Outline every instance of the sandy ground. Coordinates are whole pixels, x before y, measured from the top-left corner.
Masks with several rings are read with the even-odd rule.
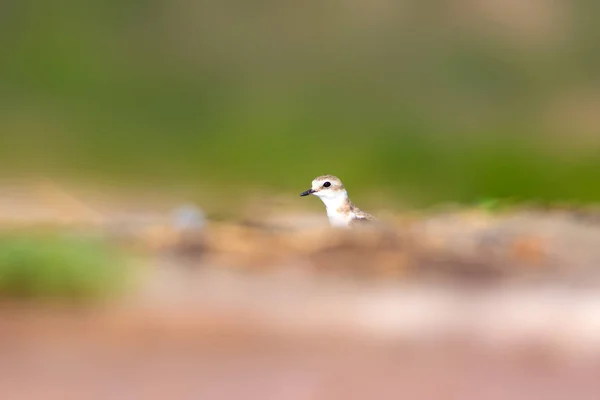
[[[79,233],[99,235],[133,252],[140,267],[137,285],[122,297],[92,306],[79,307],[49,302],[40,303],[4,302],[0,305],[0,391],[2,399],[373,399],[600,399],[600,296],[598,286],[600,259],[600,227],[594,214],[529,210],[499,215],[464,209],[424,216],[397,216],[379,230],[356,235],[331,233],[318,215],[274,214],[260,221],[249,219],[240,223],[206,221],[182,229],[164,209],[132,211],[130,207],[100,207],[51,186],[40,189],[0,189],[0,223],[5,229],[48,224]]]
[[[2,307],[0,323],[3,339],[0,345],[0,391],[6,399],[159,399],[238,398],[261,399],[339,399],[368,398],[395,399],[401,397],[432,399],[597,399],[600,392],[600,352],[598,316],[597,296],[563,293],[562,297],[539,291],[500,290],[468,293],[416,287],[367,289],[351,285],[302,283],[285,285],[281,277],[245,278],[204,273],[197,284],[188,276],[185,284],[170,282],[173,291],[141,293],[129,300],[87,309],[15,305]],[[553,314],[557,302],[564,303]]]

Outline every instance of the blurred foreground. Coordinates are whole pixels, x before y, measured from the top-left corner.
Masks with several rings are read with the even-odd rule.
[[[41,197],[29,187],[12,187],[0,195],[0,223],[4,228],[0,240],[1,304],[0,393],[11,399],[162,399],[166,398],[279,399],[426,398],[445,399],[597,399],[600,392],[600,294],[600,246],[600,217],[596,210],[508,209],[494,212],[484,209],[441,209],[425,214],[380,214],[384,227],[347,232],[330,231],[324,215],[279,209],[255,211],[236,222],[208,220],[199,208],[169,204],[140,207],[141,201],[100,201],[62,191],[58,186],[45,186]]]
[[[600,219],[594,205],[600,198],[600,76],[598,2],[475,0],[430,1],[342,0],[334,2],[228,1],[79,1],[7,0],[0,2],[2,58],[0,80],[0,399],[353,399],[600,399]],[[387,223],[379,229],[342,233],[328,229],[321,203],[296,197],[315,176],[328,173],[341,176],[357,204]],[[66,189],[43,177],[71,183],[80,190]],[[447,202],[458,206],[429,208]]]

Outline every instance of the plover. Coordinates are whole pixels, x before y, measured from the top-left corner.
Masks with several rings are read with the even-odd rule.
[[[313,180],[311,189],[301,193],[300,196],[314,195],[320,198],[326,206],[327,214],[331,226],[338,227],[351,227],[358,223],[366,221],[375,221],[374,217],[358,208],[349,200],[347,191],[339,178],[331,175],[324,175],[318,177]]]

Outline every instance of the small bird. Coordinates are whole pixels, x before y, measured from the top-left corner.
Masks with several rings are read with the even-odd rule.
[[[301,193],[300,196],[314,195],[320,198],[326,206],[327,213],[331,226],[336,227],[352,227],[361,222],[377,220],[373,216],[361,210],[357,207],[349,200],[347,191],[339,178],[331,175],[324,175],[318,177],[313,180],[311,189]]]

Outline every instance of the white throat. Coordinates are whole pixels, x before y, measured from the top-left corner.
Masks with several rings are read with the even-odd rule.
[[[346,190],[334,193],[330,193],[316,194],[322,200],[325,205],[327,212],[328,217],[331,225],[335,227],[348,227],[349,223],[351,219],[351,215],[342,213],[338,211],[348,200],[348,195]]]

